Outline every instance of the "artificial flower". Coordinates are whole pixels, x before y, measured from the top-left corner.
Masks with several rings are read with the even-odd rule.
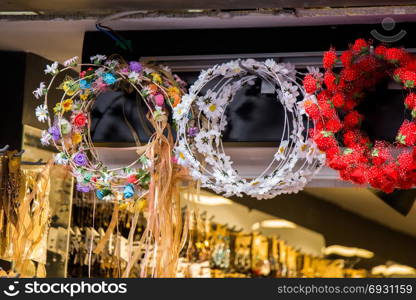
[[[195,137],[199,132],[199,128],[197,127],[190,127],[189,129],[188,127],[187,133],[189,137]]]
[[[157,106],[162,107],[164,104],[164,96],[162,94],[158,94],[154,96],[154,99]]]
[[[334,65],[335,64],[337,59],[337,55],[335,49],[331,48],[330,50],[324,53],[323,60],[323,67],[326,69],[331,69]]]
[[[72,129],[70,122],[64,118],[62,118],[59,120],[59,124],[61,132],[64,135],[66,135],[70,133]]]
[[[96,54],[98,55],[92,56],[90,58],[91,62],[93,62],[95,64],[100,64],[101,62],[106,60],[108,58],[104,55]]]
[[[124,199],[128,199],[133,198],[134,194],[135,194],[134,187],[131,183],[127,184],[124,188],[123,195]]]
[[[76,66],[79,59],[78,55],[77,57],[76,55],[75,57],[73,57],[65,61],[64,61],[63,65],[66,67],[73,66],[71,67],[75,67]]]
[[[36,99],[38,99],[44,95],[46,91],[47,91],[46,86],[44,82],[41,82],[39,87],[35,90],[33,91],[33,95],[34,95]]]
[[[54,141],[57,142],[61,137],[60,131],[58,126],[56,125],[53,126],[48,129],[48,133],[50,133]]]
[[[186,103],[183,102],[179,104],[173,109],[174,115],[174,119],[178,121],[182,119],[186,114],[188,110],[188,107]]]
[[[165,110],[164,112],[160,106],[155,106],[155,110],[153,112],[153,116],[154,120],[158,121],[162,121],[166,120],[166,115]]]
[[[55,114],[59,114],[59,113],[63,112],[62,106],[60,102],[58,102],[53,109],[53,110]]]
[[[69,160],[66,154],[62,152],[61,152],[55,155],[55,163],[62,165],[67,165],[69,161]]]
[[[316,78],[311,74],[307,74],[304,79],[303,82],[304,87],[306,92],[310,94],[313,94],[320,86],[320,85]]]
[[[106,84],[110,85],[114,84],[117,80],[115,76],[111,73],[104,73],[103,77],[102,75],[103,80]]]
[[[130,70],[136,73],[140,73],[143,69],[143,67],[139,62],[135,61],[131,61],[130,63],[129,61],[129,66]]]
[[[91,87],[91,83],[88,81],[84,79],[83,79],[79,81],[79,85],[81,89],[85,90],[90,88]]]
[[[159,74],[155,72],[153,72],[152,74],[151,72],[152,80],[155,82],[159,84],[161,84],[162,83],[162,79],[160,75],[161,74]]]
[[[45,74],[47,74],[56,75],[58,72],[58,67],[59,63],[55,61],[51,65],[47,65],[45,71],[44,69]]]
[[[195,137],[194,141],[195,139],[196,146],[198,150],[201,154],[205,154],[213,152],[212,151],[212,142],[214,137],[211,133],[204,130],[201,130]]]
[[[91,188],[87,185],[82,184],[78,183],[77,183],[76,187],[77,191],[85,193],[87,193],[91,191]]]
[[[88,159],[85,153],[81,152],[77,152],[77,153],[73,155],[72,160],[76,165],[81,166],[86,166],[88,163]]]
[[[48,110],[46,105],[44,104],[40,104],[42,105],[37,106],[35,112],[37,118],[39,122],[40,122],[44,123],[48,118]]]
[[[133,83],[138,83],[140,80],[140,74],[134,71],[132,73],[131,71],[128,75],[129,80]]]
[[[72,96],[77,92],[79,85],[76,83],[75,83],[73,79],[68,77],[68,79],[63,82],[62,87],[62,88],[67,96]]]
[[[287,150],[288,144],[289,146],[289,141],[285,140],[286,141],[281,141],[281,142],[277,151],[274,156],[275,159],[278,160],[284,160],[286,158],[285,154]]]
[[[52,136],[48,131],[44,130],[43,130],[41,135],[41,139],[40,140],[42,145],[44,146],[48,146],[50,143],[51,138],[52,140]]]
[[[72,139],[72,143],[75,145],[76,145],[80,143],[81,143],[82,139],[82,138],[81,134],[77,133],[74,133],[71,138]]]
[[[67,112],[71,110],[72,108],[73,100],[71,99],[67,99],[63,101],[62,104],[62,108],[64,112]]]
[[[115,67],[119,66],[119,61],[114,59],[112,60],[108,60],[104,62],[105,65],[112,69],[117,68]]]
[[[101,189],[96,191],[96,195],[99,200],[105,200],[105,197],[110,195],[111,193],[112,192],[108,189]]]
[[[77,113],[79,114],[75,115],[72,121],[73,124],[77,127],[84,127],[86,124],[88,120],[86,114],[84,113]]]
[[[84,93],[80,94],[80,99],[84,101],[86,101],[90,95],[90,93],[88,92],[82,92]]]

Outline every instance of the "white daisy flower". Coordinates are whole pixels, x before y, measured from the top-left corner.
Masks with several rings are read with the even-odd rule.
[[[36,108],[35,113],[38,120],[38,121],[43,123],[47,120],[48,116],[48,112],[47,107],[45,104],[42,104],[37,107]]]
[[[66,67],[72,66],[76,66],[79,59],[79,57],[77,56],[75,56],[71,58],[65,61],[64,61],[63,65]]]
[[[182,102],[176,106],[173,110],[174,115],[174,119],[178,121],[182,119],[186,114],[189,108],[189,106]]]
[[[208,132],[204,130],[201,130],[196,136],[194,140],[195,141],[195,145],[199,153],[200,152],[202,154],[207,154],[212,152],[213,151],[212,146],[212,141],[214,136],[212,135]]]
[[[309,95],[309,94],[305,96],[305,97],[302,101],[296,102],[297,107],[300,114],[300,115],[304,115],[306,114],[305,107],[305,102],[308,102],[317,103],[317,99],[315,95]]]
[[[264,63],[264,65],[272,71],[275,72],[277,69],[278,65],[275,60],[271,59],[267,59]]]
[[[57,75],[56,74],[58,73],[58,69],[59,63],[55,61],[51,65],[47,65],[45,71],[44,69],[45,74]]]
[[[42,132],[41,138],[40,140],[42,145],[44,146],[48,146],[50,143],[51,138],[52,140],[52,136],[48,131],[44,130]]]
[[[284,160],[286,158],[285,153],[287,149],[289,143],[290,142],[285,140],[281,142],[277,151],[274,156],[275,159],[278,160]]]
[[[39,88],[38,88],[32,92],[35,98],[38,99],[44,95],[45,94],[46,86],[44,82],[41,82]]]
[[[175,150],[175,156],[177,160],[178,164],[183,165],[181,166],[186,166],[188,162],[186,159],[185,152],[186,150],[183,148],[177,147]]]
[[[224,110],[221,105],[224,101],[221,96],[217,97],[216,93],[214,93],[210,91],[209,90],[205,96],[202,96],[198,98],[197,104],[202,111],[203,111],[207,118],[212,119],[217,119],[223,114]]]
[[[69,161],[69,159],[65,153],[61,152],[55,155],[55,159],[54,159],[56,164],[65,165],[67,165]]]
[[[291,112],[292,110],[294,105],[299,95],[298,88],[298,86],[292,84],[292,83],[285,81],[283,81],[280,88],[279,95],[282,101]]]

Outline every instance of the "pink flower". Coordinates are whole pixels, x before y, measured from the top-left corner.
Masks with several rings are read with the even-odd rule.
[[[162,105],[163,107],[164,102],[164,98],[162,94],[158,94],[154,96],[154,98],[156,105],[161,107]]]

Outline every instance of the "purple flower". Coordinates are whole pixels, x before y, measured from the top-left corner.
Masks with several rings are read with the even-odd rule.
[[[189,128],[187,132],[188,134],[188,136],[193,137],[195,137],[199,132],[199,128],[195,127],[190,127],[192,128]]]
[[[60,131],[58,126],[56,125],[53,126],[48,129],[48,131],[51,135],[53,139],[55,142],[59,140],[60,138]]]
[[[77,191],[85,193],[91,192],[89,191],[91,190],[89,186],[78,183],[77,182],[77,186],[76,184]]]
[[[138,62],[134,61],[131,61],[129,64],[130,69],[135,72],[137,73],[141,72],[143,68],[142,69],[142,65]]]
[[[73,157],[73,162],[79,166],[86,166],[88,164],[88,160],[87,156],[83,153],[81,152],[77,152]]]

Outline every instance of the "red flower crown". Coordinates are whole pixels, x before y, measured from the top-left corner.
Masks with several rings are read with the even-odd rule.
[[[401,83],[408,94],[404,101],[406,108],[412,111],[412,117],[416,119],[416,95],[413,91],[416,84],[416,58],[400,48],[389,48],[382,45],[378,46],[374,49],[369,42],[363,39],[357,39],[351,47],[342,53],[339,57],[333,48],[324,53],[323,62],[325,74],[307,74],[304,78],[304,88],[308,94],[304,101],[305,112],[314,120],[314,127],[311,131],[311,135],[320,150],[326,153],[328,167],[338,170],[342,179],[359,184],[369,184],[373,187],[388,193],[397,188],[404,189],[410,188],[416,184],[416,123],[414,119],[403,121],[396,138],[396,142],[392,144],[385,141],[376,141],[372,144],[366,133],[359,129],[364,118],[355,108],[360,103],[365,100],[365,92],[388,76]],[[337,72],[333,69],[337,62],[342,62],[342,68]],[[342,144],[335,137],[336,133],[342,137]]]

